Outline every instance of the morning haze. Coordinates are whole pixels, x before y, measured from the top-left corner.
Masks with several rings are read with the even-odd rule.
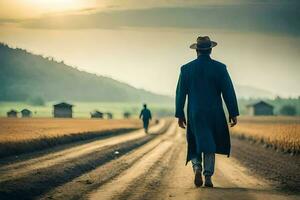
[[[195,57],[195,53],[188,48],[198,35],[208,35],[220,45],[213,49],[213,57],[227,64],[236,85],[246,85],[268,90],[275,95],[290,96],[296,96],[300,94],[298,73],[300,73],[299,62],[300,42],[299,38],[300,30],[298,9],[300,4],[295,1],[284,2],[278,1],[265,1],[261,3],[254,1],[224,1],[224,3],[207,1],[200,3],[196,1],[189,1],[186,5],[181,1],[173,1],[172,7],[165,1],[150,1],[145,5],[135,1],[91,1],[88,5],[79,0],[72,4],[66,0],[64,10],[55,10],[55,4],[52,5],[52,10],[46,10],[42,13],[26,15],[26,10],[30,10],[28,3],[26,7],[18,6],[24,12],[22,16],[14,17],[9,13],[2,17],[0,40],[10,45],[27,49],[35,53],[53,57],[70,65],[78,67],[78,69],[111,77],[128,83],[136,87],[167,95],[174,95],[177,76],[180,66]]]
[[[170,199],[175,200],[221,199],[266,200],[300,200],[300,194],[300,46],[300,0],[83,0],[0,0],[0,200],[39,199],[142,200]]]

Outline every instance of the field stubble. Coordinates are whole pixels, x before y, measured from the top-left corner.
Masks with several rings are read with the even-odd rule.
[[[300,117],[240,117],[239,122],[237,126],[233,128],[231,132],[233,136],[236,136],[241,139],[246,139],[264,144],[264,146],[268,148],[270,147],[283,152],[294,154],[300,154]]]
[[[105,137],[109,135],[115,135],[141,128],[141,122],[135,119],[125,120],[112,120],[90,119],[62,119],[40,118],[22,119],[0,118],[0,157],[12,155],[17,155],[25,152],[29,152],[67,143],[99,137]]]

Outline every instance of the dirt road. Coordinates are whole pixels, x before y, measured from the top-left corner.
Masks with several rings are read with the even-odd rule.
[[[182,130],[177,128],[176,123],[168,123],[168,121],[163,121],[150,130],[151,134],[145,135],[142,130],[118,136],[71,146],[60,149],[54,149],[43,154],[32,155],[28,158],[24,156],[19,158],[12,163],[9,159],[0,163],[0,199],[97,199],[101,200],[112,199],[203,199],[300,199],[300,195],[283,193],[275,190],[273,184],[252,173],[235,159],[224,156],[217,156],[215,175],[213,179],[215,188],[195,188],[193,184],[193,173],[190,165],[184,166],[186,151],[185,136]]]

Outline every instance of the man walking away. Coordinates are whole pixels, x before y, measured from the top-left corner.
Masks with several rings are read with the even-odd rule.
[[[194,183],[197,187],[203,186],[203,182],[201,172],[205,177],[205,187],[214,187],[211,178],[214,172],[215,158],[215,153],[229,155],[231,146],[228,127],[222,104],[222,96],[224,100],[229,114],[229,120],[231,127],[237,125],[237,117],[239,113],[235,92],[232,82],[225,65],[217,61],[213,60],[210,56],[212,48],[218,45],[207,36],[197,38],[197,42],[189,47],[196,50],[197,54],[197,59],[196,59],[182,66],[177,86],[176,95],[176,113],[175,115],[178,119],[178,123],[181,128],[187,127],[187,141],[188,147],[186,164],[191,160],[195,176]],[[186,96],[188,96],[188,102],[187,111],[188,121],[186,122],[184,111]],[[203,169],[202,166],[202,159],[203,161]]]
[[[145,105],[144,103],[143,108],[141,111],[139,118],[142,119],[143,123],[143,128],[144,126],[145,133],[148,133],[148,130],[149,122],[152,118],[151,113],[152,112],[148,109],[146,103]]]

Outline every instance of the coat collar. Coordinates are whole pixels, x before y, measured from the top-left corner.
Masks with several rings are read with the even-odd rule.
[[[199,59],[211,59],[210,55],[200,55],[196,58]]]

